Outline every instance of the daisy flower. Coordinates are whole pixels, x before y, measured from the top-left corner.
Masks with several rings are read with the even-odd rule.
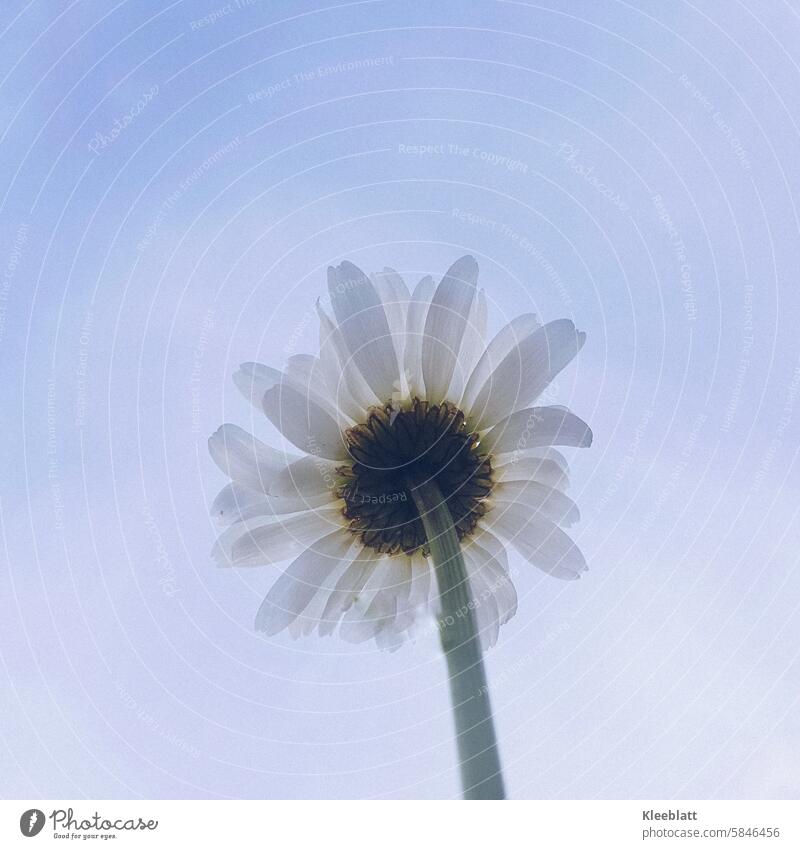
[[[294,558],[278,576],[257,613],[256,628],[271,635],[287,629],[292,636],[336,633],[356,643],[374,638],[381,648],[396,649],[418,624],[441,612],[425,497],[446,504],[467,570],[469,593],[461,598],[470,608],[484,648],[495,643],[500,626],[516,613],[517,597],[509,570],[507,547],[513,547],[527,562],[559,579],[575,579],[587,568],[582,554],[563,529],[578,520],[578,508],[566,494],[568,465],[556,446],[588,447],[592,437],[589,427],[565,407],[536,404],[555,376],[576,356],[586,338],[567,318],[543,324],[530,312],[513,319],[486,343],[487,305],[483,291],[477,289],[478,265],[469,255],[453,264],[438,284],[428,275],[410,291],[401,276],[390,268],[368,276],[350,261],[328,269],[328,302],[317,304],[320,327],[319,355],[291,355],[283,372],[257,363],[245,363],[234,376],[235,385],[300,453],[292,454],[271,447],[235,425],[226,423],[209,440],[210,455],[231,481],[218,495],[211,511],[224,528],[213,550],[217,563],[242,567],[274,564]]]

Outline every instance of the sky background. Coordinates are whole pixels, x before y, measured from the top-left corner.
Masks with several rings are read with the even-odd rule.
[[[508,788],[515,798],[795,798],[800,780],[800,615],[798,438],[800,417],[800,247],[797,206],[800,15],[788,2],[445,2],[385,0],[339,3],[198,0],[191,2],[5,3],[0,26],[0,407],[3,423],[0,492],[0,795],[17,798],[230,798],[454,797],[459,791],[444,663],[433,637],[387,656],[370,644],[256,635],[252,621],[277,567],[232,571],[212,565],[209,504],[226,481],[207,456],[206,437],[227,420],[279,445],[277,432],[240,397],[229,378],[240,362],[257,360],[281,367],[291,353],[318,351],[314,300],[325,293],[325,267],[346,258],[370,270],[390,265],[415,282],[469,252],[478,258],[494,331],[520,311],[573,319],[589,338],[576,363],[558,378],[557,397],[593,425],[594,446],[574,455],[572,493],[584,516],[575,533],[591,569],[579,582],[561,583],[514,559],[520,609],[486,658]]]

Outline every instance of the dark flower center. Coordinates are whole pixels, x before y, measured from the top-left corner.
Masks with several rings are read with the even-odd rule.
[[[338,492],[345,503],[343,511],[351,530],[366,545],[387,554],[410,554],[421,548],[427,554],[426,535],[410,490],[411,482],[435,480],[449,508],[459,539],[471,533],[486,509],[484,502],[492,488],[490,459],[478,451],[478,435],[468,431],[463,412],[448,402],[436,405],[415,399],[409,409],[395,410],[391,405],[372,409],[366,422],[352,427],[345,432],[352,464],[338,469],[344,480]]]

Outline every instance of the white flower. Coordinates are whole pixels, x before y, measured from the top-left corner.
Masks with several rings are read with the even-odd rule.
[[[445,497],[461,541],[482,641],[493,645],[500,626],[515,614],[518,599],[509,573],[506,544],[510,544],[531,564],[558,578],[575,579],[587,568],[582,554],[561,528],[578,520],[578,509],[567,495],[567,461],[553,446],[589,446],[592,436],[588,425],[562,406],[534,406],[537,398],[580,349],[586,337],[566,318],[541,325],[533,314],[521,314],[485,343],[487,311],[484,293],[476,289],[478,265],[469,255],[455,262],[438,285],[425,276],[410,294],[402,277],[390,268],[369,277],[349,261],[327,271],[332,315],[319,305],[320,355],[291,355],[283,372],[255,363],[244,364],[233,378],[238,388],[302,454],[291,456],[268,446],[234,425],[225,424],[208,440],[211,456],[231,481],[216,498],[212,512],[226,528],[215,545],[214,558],[222,565],[248,566],[277,563],[295,557],[270,590],[257,615],[255,627],[271,635],[287,628],[294,637],[316,631],[356,642],[374,637],[380,647],[395,649],[428,611],[436,611],[436,584],[422,526],[408,488],[411,478],[434,479]]]

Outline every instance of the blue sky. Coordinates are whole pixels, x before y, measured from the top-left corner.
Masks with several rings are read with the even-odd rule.
[[[459,793],[443,663],[432,639],[389,656],[334,640],[263,639],[251,625],[275,570],[219,571],[208,557],[215,533],[206,510],[224,480],[207,456],[206,437],[227,420],[276,442],[278,434],[236,393],[229,376],[243,360],[281,365],[289,354],[317,349],[313,301],[324,293],[325,267],[345,257],[368,269],[394,266],[412,280],[441,273],[462,253],[477,256],[495,328],[523,310],[573,319],[589,338],[577,361],[558,381],[557,398],[592,423],[595,445],[574,457],[573,494],[584,514],[577,535],[591,568],[580,582],[563,584],[515,562],[521,607],[487,660],[509,790],[517,798],[789,797],[796,794],[798,727],[798,432],[800,380],[796,102],[800,20],[787,4],[676,3],[501,2],[210,3],[11,4],[1,23],[0,368],[4,427],[2,501],[2,731],[0,794],[9,797],[448,797]]]

